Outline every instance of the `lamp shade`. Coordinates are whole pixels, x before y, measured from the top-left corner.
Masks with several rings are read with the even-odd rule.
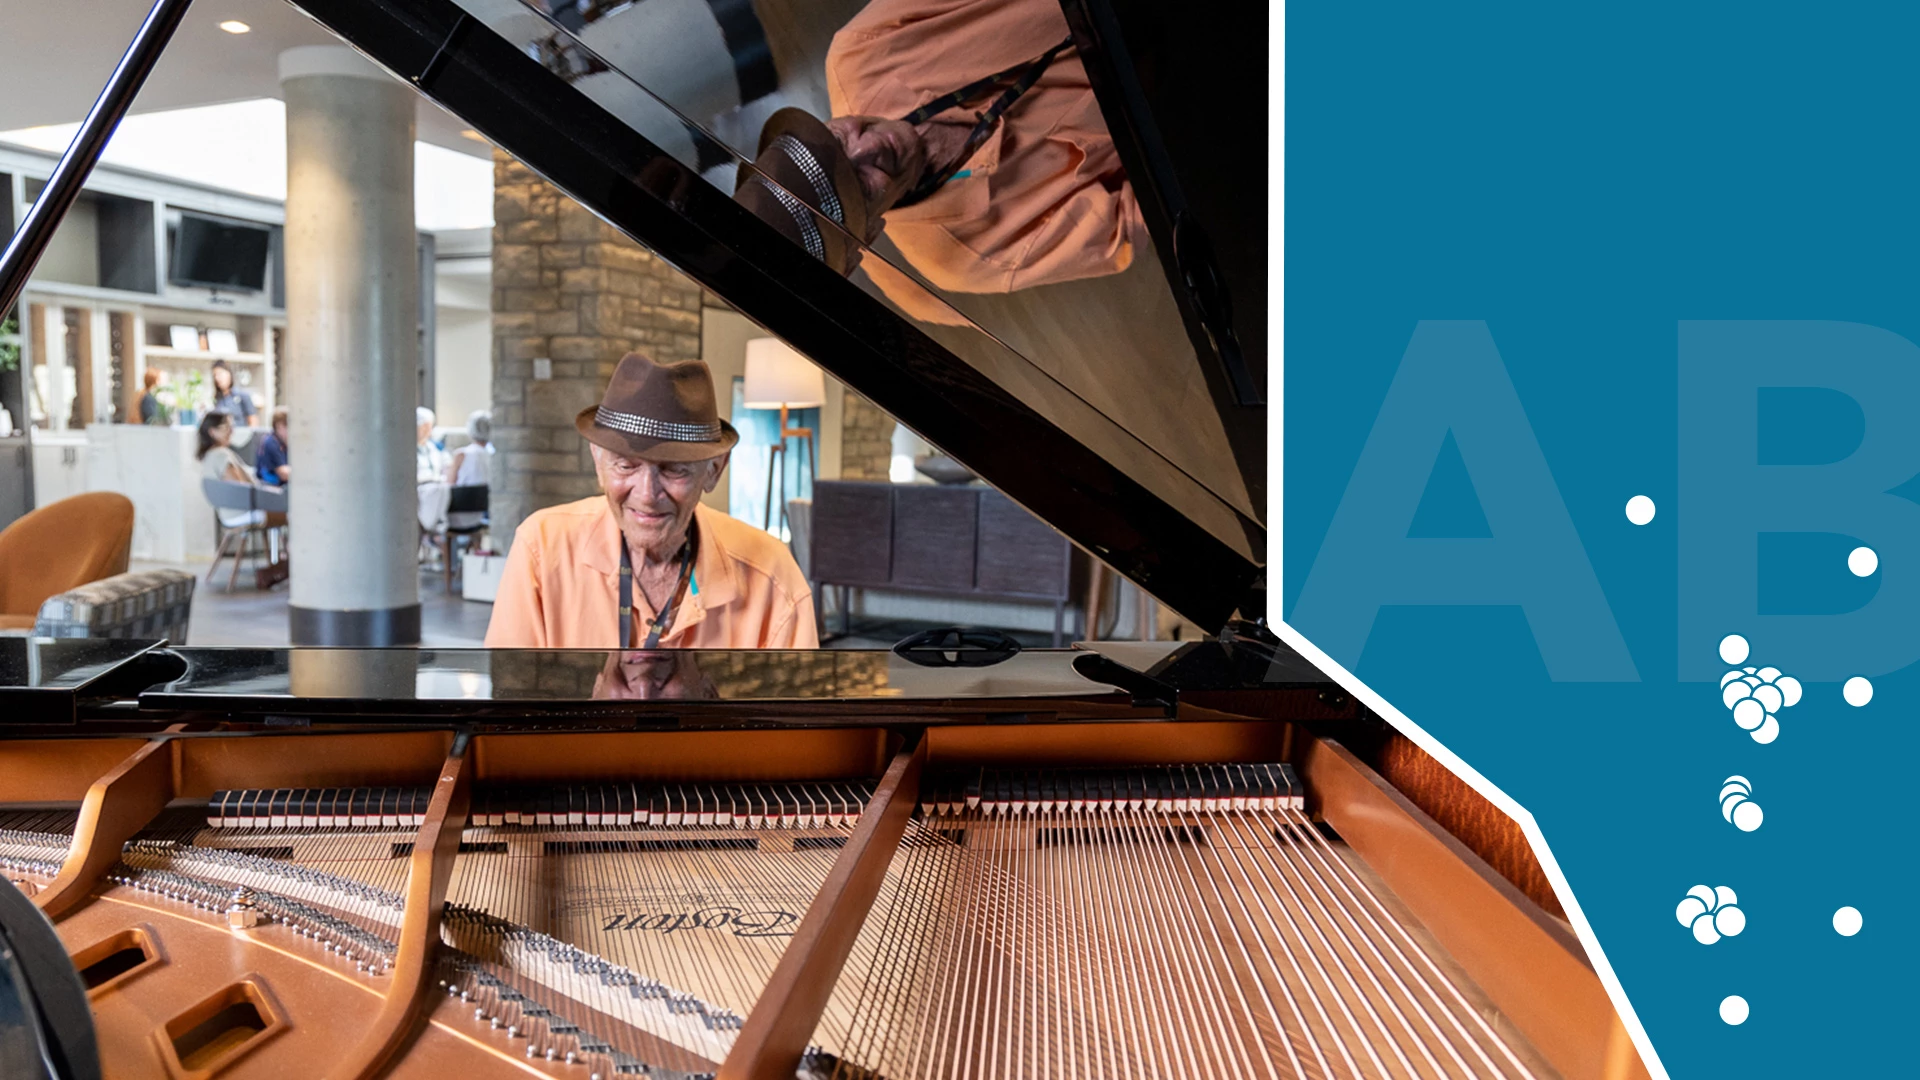
[[[825,398],[824,377],[819,368],[784,342],[773,338],[751,339],[746,346],[743,404],[746,408],[765,409],[782,407],[803,408],[823,405]]]

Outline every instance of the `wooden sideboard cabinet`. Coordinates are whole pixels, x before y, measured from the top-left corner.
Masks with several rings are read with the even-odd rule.
[[[838,586],[843,617],[851,620],[846,595],[851,588],[875,588],[964,599],[1037,601],[1051,603],[1054,611],[1053,645],[1063,644],[1067,612],[1074,596],[1078,560],[1068,539],[999,492],[988,487],[911,485],[856,481],[818,481],[813,493],[809,575],[817,587]]]

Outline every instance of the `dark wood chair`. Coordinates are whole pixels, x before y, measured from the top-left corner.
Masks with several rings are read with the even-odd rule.
[[[489,510],[489,485],[476,485],[455,485],[450,490],[447,510],[448,526],[433,536],[433,540],[442,550],[447,591],[451,595],[456,572],[455,566],[461,540],[465,539],[470,550],[477,536],[490,526],[486,516]],[[451,524],[455,514],[482,514],[478,523],[456,526]]]

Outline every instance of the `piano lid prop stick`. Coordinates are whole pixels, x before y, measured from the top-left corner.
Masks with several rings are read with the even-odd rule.
[[[440,946],[442,910],[468,811],[472,773],[469,733],[456,732],[410,855],[405,911],[391,982],[381,1008],[364,1039],[327,1075],[335,1080],[372,1080],[405,1047],[426,1011],[434,988],[435,957]]]

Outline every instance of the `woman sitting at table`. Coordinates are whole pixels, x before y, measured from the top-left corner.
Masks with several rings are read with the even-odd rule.
[[[199,423],[197,457],[201,462],[203,479],[227,481],[253,486],[264,487],[230,444],[234,426],[232,416],[217,410],[208,413]],[[222,525],[228,528],[238,528],[250,525],[283,526],[287,523],[286,514],[276,511],[229,509],[221,508],[216,511]]]

